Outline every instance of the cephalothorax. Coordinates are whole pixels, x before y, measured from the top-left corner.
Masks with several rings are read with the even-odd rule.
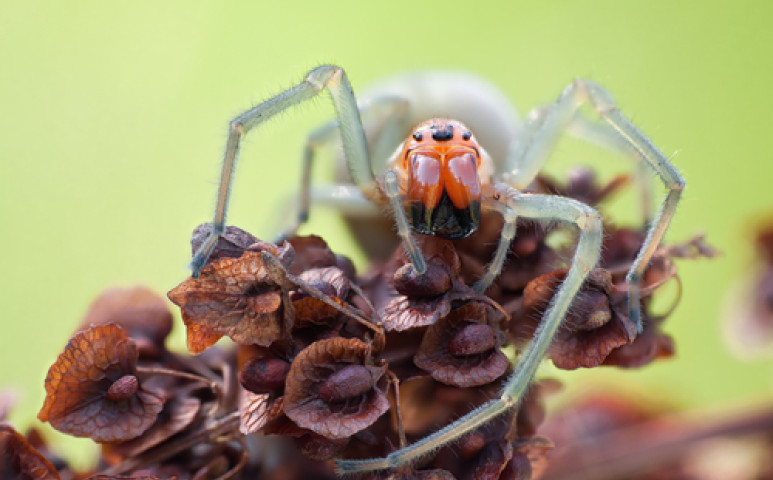
[[[369,215],[372,203],[390,205],[400,238],[417,274],[426,272],[425,260],[413,237],[414,233],[462,239],[476,230],[485,212],[497,212],[505,219],[501,237],[487,270],[474,287],[479,292],[485,291],[498,276],[514,236],[518,217],[567,223],[579,229],[578,242],[568,271],[545,313],[533,339],[520,356],[500,396],[488,402],[430,436],[379,459],[337,461],[340,473],[357,473],[397,467],[454,440],[519,404],[576,294],[598,261],[603,229],[600,215],[592,208],[576,200],[553,195],[523,193],[551,153],[564,130],[626,154],[653,169],[668,190],[659,210],[649,219],[646,238],[627,275],[629,315],[641,330],[639,283],[672,218],[685,183],[679,174],[658,149],[620,113],[608,92],[593,82],[578,78],[565,89],[555,103],[535,110],[523,125],[503,95],[481,79],[466,74],[429,72],[407,75],[385,82],[358,105],[342,67],[326,65],[310,70],[304,81],[234,118],[230,124],[212,231],[195,254],[191,265],[195,279],[225,229],[225,217],[232,175],[242,135],[262,122],[326,89],[333,101],[338,119],[311,133],[306,147],[298,221],[284,233],[291,236],[307,218],[312,196],[309,174],[316,150],[339,132],[349,183],[314,191],[314,202],[338,205],[351,215]],[[603,122],[596,122],[585,117],[579,109],[588,102]]]

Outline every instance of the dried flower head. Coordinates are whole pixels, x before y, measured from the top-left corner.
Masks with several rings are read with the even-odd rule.
[[[100,442],[126,441],[136,437],[146,431],[156,419],[163,406],[163,401],[158,395],[146,390],[140,385],[136,370],[137,352],[136,346],[128,337],[125,330],[115,324],[95,325],[75,335],[49,370],[45,383],[47,394],[44,405],[37,417],[42,421],[48,421],[56,429],[75,436],[88,437]]]
[[[414,357],[414,363],[420,368],[428,372],[436,380],[444,384],[462,387],[473,387],[487,384],[502,376],[509,368],[509,360],[499,348],[505,340],[498,326],[501,315],[496,315],[490,306],[476,302],[471,302],[453,310],[446,316],[428,328],[418,352]]]
[[[282,307],[283,303],[285,276],[284,268],[292,257],[291,248],[288,243],[281,249],[268,244],[256,244],[258,250],[247,250],[238,258],[223,258],[210,262],[202,269],[198,280],[189,278],[168,293],[170,300],[181,307],[184,324],[188,327],[189,345],[195,353],[213,340],[218,335],[226,335],[238,343],[268,346],[287,335],[287,315]]]
[[[589,275],[588,279],[576,297],[561,329],[554,338],[549,351],[550,356],[556,366],[563,369],[573,369],[581,367],[594,367],[602,364],[613,349],[632,342],[636,336],[634,324],[625,313],[625,294],[615,291],[611,283],[611,275],[604,269],[594,269]],[[531,338],[551,299],[566,274],[566,270],[558,270],[549,274],[543,275],[529,282],[524,291],[523,310],[519,318],[511,326],[511,334],[516,340]]]
[[[437,237],[420,237],[418,243],[427,264],[426,274],[418,275],[401,246],[396,253],[383,275],[386,285],[378,284],[373,287],[388,290],[392,293],[384,298],[382,293],[374,292],[374,302],[381,313],[382,322],[386,331],[400,331],[431,325],[449,313],[453,302],[486,299],[465,284],[461,275],[461,263],[451,242]]]
[[[286,415],[298,425],[331,439],[346,438],[370,426],[390,407],[385,394],[385,367],[370,365],[371,347],[358,339],[333,338],[316,342],[299,353],[292,363],[285,386],[284,409]]]

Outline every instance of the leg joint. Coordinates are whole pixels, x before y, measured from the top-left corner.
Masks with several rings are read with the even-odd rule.
[[[322,65],[310,71],[307,75],[306,82],[313,86],[318,91],[323,90],[334,78],[339,77],[343,74],[343,70],[341,67],[333,65]]]
[[[240,136],[244,135],[245,131],[245,127],[241,120],[232,120],[229,124],[229,133],[234,136]]]

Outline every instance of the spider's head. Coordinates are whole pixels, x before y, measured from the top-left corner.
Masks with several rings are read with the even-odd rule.
[[[417,126],[410,137],[404,143],[399,167],[405,182],[405,197],[412,228],[419,233],[430,234],[452,239],[463,238],[474,232],[478,227],[481,214],[481,180],[479,173],[481,162],[481,149],[468,128],[458,121],[435,118],[427,121]]]

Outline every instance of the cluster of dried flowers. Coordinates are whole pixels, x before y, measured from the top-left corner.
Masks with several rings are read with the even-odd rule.
[[[501,223],[495,218],[484,218],[482,230],[469,239],[455,242],[424,236],[419,243],[428,265],[427,275],[417,276],[402,249],[363,276],[357,276],[349,259],[333,253],[319,236],[296,237],[277,245],[263,242],[246,232],[230,226],[198,279],[187,279],[167,295],[181,310],[191,356],[167,351],[165,341],[173,322],[165,301],[143,288],[108,291],[93,304],[83,323],[49,371],[45,384],[48,397],[38,417],[66,434],[90,438],[102,444],[102,454],[93,479],[321,479],[336,478],[329,459],[377,457],[424,436],[498,394],[512,369],[506,349],[515,355],[530,340],[561,278],[572,246],[554,245],[550,235],[554,228],[522,223],[506,268],[484,296],[470,289],[493,254]],[[643,242],[643,231],[618,228],[607,224],[602,259],[586,283],[550,349],[550,359],[562,370],[610,365],[635,368],[674,353],[673,340],[659,329],[665,316],[654,316],[648,308],[658,287],[676,276],[675,257],[711,256],[714,252],[698,238],[678,247],[660,247],[646,273],[642,293],[645,330],[638,337],[626,311],[625,273]],[[529,479],[544,472],[551,441],[537,432],[544,415],[539,398],[556,388],[556,382],[537,382],[519,409],[443,448],[419,464],[380,474],[387,478],[420,478]],[[0,431],[0,476],[9,471],[12,478],[86,478],[90,473],[74,473],[60,459],[47,460],[48,451],[4,425]],[[542,179],[540,188],[597,204],[623,183],[619,178],[601,187],[587,171],[562,184]],[[195,251],[210,227],[203,225],[195,230],[192,242]],[[214,346],[223,335],[234,341],[235,350]]]

